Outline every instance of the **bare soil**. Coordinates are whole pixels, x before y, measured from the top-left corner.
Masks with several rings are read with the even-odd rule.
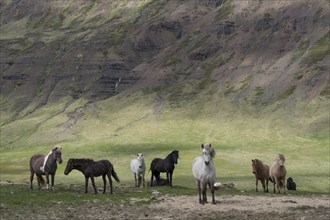
[[[148,202],[151,200],[132,198],[129,204],[123,204],[111,207],[100,204],[96,201],[85,204],[83,206],[73,208],[69,207],[65,208],[66,216],[72,219],[164,219],[229,219],[299,219],[326,219],[328,220],[330,216],[330,201],[328,197],[320,198],[296,197],[281,195],[283,196],[229,196],[217,197],[217,204],[213,205],[209,203],[205,205],[199,205],[197,196],[163,196],[152,199],[151,204],[145,205],[140,202]]]
[[[190,196],[174,196],[158,194],[153,192],[152,196],[147,198],[125,198],[114,201],[110,196],[108,200],[100,200],[97,196],[93,199],[68,202],[59,200],[45,200],[45,204],[41,207],[32,203],[24,203],[19,209],[8,206],[7,201],[1,200],[0,215],[0,220],[23,219],[77,219],[81,220],[98,219],[149,219],[147,220],[168,219],[192,220],[199,219],[270,219],[295,219],[306,220],[311,219],[326,220],[330,219],[330,198],[328,195],[308,196],[263,194],[259,195],[216,195],[216,205],[209,203],[202,205],[198,203],[198,195]],[[13,191],[13,195],[18,193]],[[212,199],[208,196],[209,201]]]

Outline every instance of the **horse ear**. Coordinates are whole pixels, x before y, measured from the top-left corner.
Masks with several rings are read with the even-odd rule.
[[[254,162],[253,158],[252,161],[253,162]]]
[[[204,149],[204,144],[201,144],[201,148]]]
[[[209,146],[212,147],[210,142]]]

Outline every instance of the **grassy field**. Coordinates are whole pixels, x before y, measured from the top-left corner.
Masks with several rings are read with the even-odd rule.
[[[255,179],[251,169],[251,159],[258,158],[268,165],[274,161],[276,154],[281,153],[286,156],[286,166],[288,173],[297,184],[297,191],[290,191],[288,195],[297,198],[330,198],[329,141],[326,135],[314,135],[319,133],[308,132],[307,121],[313,120],[313,116],[305,117],[304,121],[284,120],[289,115],[279,111],[268,117],[249,114],[245,110],[248,106],[241,105],[241,109],[235,109],[223,100],[221,107],[214,101],[204,102],[197,99],[197,104],[184,103],[189,106],[170,108],[166,102],[159,114],[155,114],[155,106],[153,94],[144,96],[139,92],[134,94],[117,96],[111,99],[87,105],[85,100],[78,100],[61,114],[57,114],[65,106],[66,101],[48,105],[30,115],[1,127],[0,182],[16,182],[16,184],[1,184],[1,219],[25,218],[44,219],[44,214],[41,210],[47,210],[52,219],[82,219],[81,213],[86,214],[88,209],[95,210],[91,213],[105,212],[95,219],[101,219],[116,210],[113,219],[128,219],[132,217],[127,213],[138,213],[162,201],[161,197],[153,195],[153,191],[159,191],[160,195],[172,197],[185,195],[197,199],[197,192],[191,169],[192,160],[201,154],[201,143],[211,142],[216,151],[214,161],[217,170],[216,181],[223,183],[234,183],[235,189],[216,191],[216,197],[218,201],[236,196],[261,197],[273,199],[273,193],[255,193]],[[153,157],[165,158],[174,148],[180,151],[180,158],[173,175],[173,188],[165,187],[135,189],[133,176],[129,167],[130,162],[138,152],[144,152],[148,170]],[[116,181],[113,195],[94,195],[90,185],[88,194],[84,194],[84,177],[79,171],[73,171],[67,176],[63,174],[68,158],[80,158],[107,159],[111,161],[121,181],[119,185]],[[55,192],[40,191],[36,189],[36,179],[34,182],[35,190],[29,191],[29,158],[36,153],[47,154],[56,143],[63,147],[63,164],[59,165],[55,181]],[[72,119],[68,115],[77,114],[82,108],[84,112],[75,123],[70,124]],[[244,219],[241,212],[236,212],[231,219]],[[96,178],[96,185],[102,189],[102,178]],[[304,115],[312,114],[313,105]],[[326,208],[319,216],[327,216]],[[150,180],[150,173],[146,173],[146,181]],[[203,215],[200,219],[210,219],[208,215]],[[307,210],[303,206],[298,209]],[[125,213],[125,217],[117,217]],[[218,215],[216,210],[214,216]]]
[[[179,162],[174,172],[174,185],[191,188],[195,187],[191,170],[191,163],[194,158],[201,155],[200,144],[210,142],[217,152],[214,160],[217,170],[217,181],[224,183],[233,182],[238,190],[249,191],[254,189],[254,177],[251,171],[251,159],[258,158],[266,164],[270,164],[274,161],[276,154],[281,153],[286,156],[286,166],[289,174],[297,183],[299,191],[314,193],[329,193],[329,159],[330,155],[329,140],[327,136],[317,136],[312,132],[308,133],[308,120],[315,120],[310,113],[317,104],[310,103],[309,108],[304,108],[306,117],[298,122],[294,119],[286,120],[289,114],[278,111],[266,118],[267,112],[262,112],[261,116],[250,115],[242,103],[241,109],[236,109],[223,99],[220,107],[214,99],[206,100],[207,96],[196,99],[196,104],[189,103],[179,108],[170,108],[166,102],[160,114],[155,114],[155,105],[154,94],[144,95],[142,91],[127,95],[123,94],[110,99],[87,105],[84,109],[84,113],[71,128],[65,126],[70,119],[68,115],[73,114],[87,102],[79,99],[61,114],[57,114],[65,104],[66,100],[56,104],[50,104],[28,116],[13,122],[1,128],[0,181],[8,180],[22,182],[29,182],[29,160],[33,154],[40,153],[47,154],[54,145],[59,144],[63,147],[63,164],[59,165],[56,181],[57,184],[83,184],[83,175],[75,171],[68,176],[63,174],[68,158],[75,158],[109,159],[113,164],[123,184],[132,186],[134,182],[129,166],[131,160],[140,152],[144,153],[148,170],[152,159],[156,157],[165,158],[174,148],[180,151]],[[321,124],[323,130],[327,130],[325,124]],[[150,179],[150,172],[146,178]]]

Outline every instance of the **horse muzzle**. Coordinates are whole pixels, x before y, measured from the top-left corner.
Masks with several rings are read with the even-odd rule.
[[[209,161],[205,161],[205,164],[208,166],[210,162]]]

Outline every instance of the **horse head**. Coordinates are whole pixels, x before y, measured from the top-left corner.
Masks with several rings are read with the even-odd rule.
[[[212,159],[215,155],[215,153],[214,149],[213,149],[211,144],[203,144],[201,145],[202,149],[202,152],[204,161],[206,165],[209,165],[210,161],[212,161]]]
[[[211,160],[212,162],[212,158],[210,152],[205,149],[202,150],[202,151],[204,163],[208,166],[210,162]]]
[[[253,160],[252,158],[252,173],[255,174],[256,174],[256,164],[257,160],[256,162],[257,159]]]
[[[61,152],[62,148],[61,146],[56,146],[52,149],[54,160],[58,161],[59,164],[63,163],[62,162]]]
[[[64,174],[67,175],[72,171],[73,167],[73,159],[72,158],[68,160],[67,165],[65,169]]]
[[[171,155],[174,162],[176,165],[178,163],[179,153],[179,151],[177,150],[173,150],[175,151],[172,151]]]
[[[144,164],[144,155],[142,153],[138,153],[137,156],[137,160],[139,164],[139,168],[142,168]]]
[[[284,155],[280,154],[279,153],[276,159],[277,164],[281,167],[283,167],[285,162],[285,158]]]

